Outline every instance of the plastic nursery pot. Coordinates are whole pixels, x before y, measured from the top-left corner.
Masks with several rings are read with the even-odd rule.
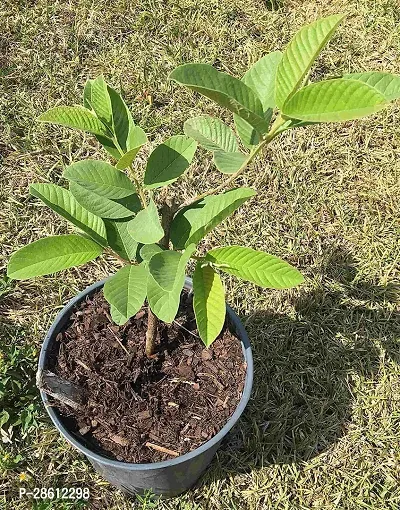
[[[130,494],[142,494],[146,491],[151,490],[156,494],[166,497],[176,496],[193,486],[210,463],[222,441],[239,419],[249,401],[253,379],[253,361],[251,349],[247,334],[237,315],[227,305],[227,314],[230,328],[241,341],[244,359],[247,364],[247,368],[243,393],[238,406],[223,428],[211,439],[198,448],[174,459],[160,462],[143,464],[128,463],[110,459],[89,449],[79,437],[68,429],[63,418],[57,410],[51,406],[47,394],[41,391],[41,397],[45,405],[47,412],[55,426],[68,442],[85,455],[97,471],[112,484]],[[88,295],[92,295],[104,285],[105,279],[89,287],[74,298],[62,309],[49,330],[43,344],[39,359],[39,369],[46,369],[49,349],[59,333],[68,321],[75,305],[84,300]],[[189,291],[192,287],[192,279],[186,278],[185,287]]]

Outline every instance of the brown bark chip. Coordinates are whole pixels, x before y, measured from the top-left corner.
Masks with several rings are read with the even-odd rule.
[[[109,306],[100,291],[81,303],[74,312],[64,330],[57,338],[48,368],[60,377],[81,388],[84,396],[82,408],[78,409],[55,403],[73,433],[92,449],[108,457],[126,462],[145,463],[166,460],[193,450],[211,438],[223,427],[238,405],[243,391],[246,368],[239,340],[225,328],[208,350],[197,336],[190,295],[184,291],[177,321],[171,324],[160,323],[159,330],[160,339],[154,359],[147,358],[145,353],[147,306],[121,327],[111,322]]]

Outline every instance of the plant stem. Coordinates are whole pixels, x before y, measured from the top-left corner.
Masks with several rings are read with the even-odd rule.
[[[138,193],[144,208],[148,207],[147,206],[146,198],[141,184],[138,179],[134,170],[132,162],[129,169],[129,170],[132,177]]]
[[[163,248],[169,249],[170,229],[173,217],[179,206],[173,201],[166,200],[165,204],[162,206],[161,211],[162,217],[161,222],[164,232],[164,236],[160,243]],[[155,352],[155,346],[159,320],[157,317],[151,310],[149,305],[148,310],[148,322],[146,334],[146,339],[145,352],[148,357],[153,357]]]
[[[131,163],[128,169],[131,176],[133,180],[142,203],[143,207],[146,208],[147,206],[146,198],[142,187],[137,177],[133,167],[133,164]],[[125,153],[122,149],[116,137],[113,137],[113,142],[122,157]]]

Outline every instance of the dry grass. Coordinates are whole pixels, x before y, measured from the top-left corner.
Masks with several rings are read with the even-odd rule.
[[[256,180],[259,196],[208,236],[204,246],[229,243],[245,244],[277,254],[296,264],[308,277],[301,289],[272,293],[227,277],[228,300],[243,317],[254,347],[256,368],[253,398],[243,419],[196,489],[178,498],[157,503],[155,508],[184,510],[333,509],[394,510],[400,508],[400,427],[398,406],[400,398],[399,237],[400,151],[399,108],[398,104],[374,117],[358,122],[301,129],[281,136],[243,178],[243,184],[252,185]],[[169,135],[181,132],[184,120],[201,112],[218,113],[230,123],[230,117],[207,101],[167,82],[168,73],[178,64],[190,61],[208,62],[239,77],[251,63],[268,51],[281,49],[301,25],[323,15],[346,11],[348,18],[314,68],[313,79],[359,70],[380,69],[400,73],[400,12],[396,0],[303,1],[187,0],[172,1],[5,0],[0,8],[0,165],[0,283],[8,257],[15,249],[42,236],[67,231],[65,223],[28,196],[28,184],[37,181],[61,182],[62,166],[86,157],[103,158],[104,154],[91,136],[34,123],[37,115],[52,105],[80,103],[84,81],[103,72],[107,80],[122,90],[137,122],[148,132],[152,145]],[[92,509],[131,509],[133,503],[100,479],[84,459],[60,438],[45,417],[31,379],[42,337],[58,309],[79,290],[113,270],[113,260],[101,260],[86,267],[27,282],[0,284],[1,340],[5,363],[15,363],[24,388],[7,397],[18,413],[27,407],[23,396],[29,393],[36,421],[24,430],[16,424],[12,443],[5,443],[0,458],[1,482],[6,510],[80,508],[60,502],[33,506],[31,500],[18,498],[18,486],[90,486]],[[174,188],[185,198],[207,189],[221,179],[206,154],[199,151],[196,164]],[[22,350],[17,362],[10,360],[13,347]],[[135,508],[152,508],[151,503],[135,502]]]

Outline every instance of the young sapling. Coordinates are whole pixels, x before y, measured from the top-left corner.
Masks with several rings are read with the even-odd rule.
[[[225,323],[225,295],[219,272],[231,274],[265,288],[283,289],[299,285],[304,279],[297,269],[275,256],[244,246],[226,246],[210,249],[202,256],[197,250],[203,238],[244,203],[256,195],[256,191],[246,187],[231,187],[267,144],[287,130],[318,123],[349,121],[376,113],[400,96],[400,77],[383,72],[363,72],[308,84],[309,69],[343,19],[344,15],[332,15],[304,27],[296,34],[283,53],[277,51],[267,54],[255,63],[240,80],[207,64],[183,64],[170,74],[171,80],[209,98],[232,113],[238,137],[229,126],[216,117],[204,115],[186,120],[183,135],[173,135],[151,152],[143,172],[138,171],[135,157],[147,142],[146,134],[135,122],[124,100],[101,76],[87,82],[84,91],[84,106],[58,106],[39,116],[39,120],[92,133],[113,159],[113,163],[88,159],[70,164],[62,175],[69,183],[69,190],[51,183],[38,183],[30,185],[30,192],[75,226],[79,233],[46,237],[24,247],[11,256],[8,267],[8,277],[20,280],[48,274],[85,263],[105,253],[111,253],[124,265],[105,282],[103,291],[115,323],[122,325],[137,313],[147,298],[148,308],[148,328],[146,336],[146,353],[150,358],[156,352],[157,320],[171,323],[177,314],[189,259],[197,261],[193,276],[193,304],[199,335],[207,348],[218,337]],[[215,166],[224,175],[220,185],[182,204],[172,191],[173,200],[161,200],[160,190],[172,184],[185,172],[192,162],[198,145],[211,152]]]

